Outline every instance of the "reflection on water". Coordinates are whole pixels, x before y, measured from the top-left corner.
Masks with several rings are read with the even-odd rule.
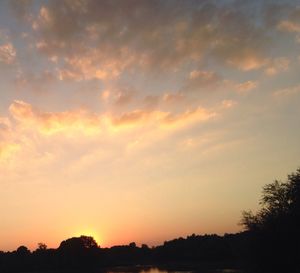
[[[176,270],[174,269],[170,270],[162,269],[155,267],[147,266],[149,267],[141,266],[125,266],[123,267],[115,267],[108,270],[101,270],[97,273],[245,273],[245,272],[241,270],[231,269],[207,269],[187,270]],[[68,273],[90,273],[90,271],[58,271],[36,271],[34,272],[27,272],[30,273],[63,273],[61,272]],[[95,273],[95,270],[91,272]]]
[[[206,269],[200,270],[165,270],[154,267],[147,267],[149,268],[141,267],[117,267],[112,269],[105,272],[106,273],[243,273],[243,271],[234,269],[220,269],[210,270]]]

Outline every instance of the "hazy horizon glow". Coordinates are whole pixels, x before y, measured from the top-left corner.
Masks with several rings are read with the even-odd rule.
[[[133,1],[53,0],[49,1],[14,0],[0,2],[0,215],[0,250],[12,250],[23,244],[34,250],[40,241],[56,248],[62,240],[83,234],[94,236],[101,247],[131,243],[157,245],[166,240],[191,234],[216,233],[220,234],[240,231],[239,222],[242,210],[256,210],[262,186],[276,179],[285,179],[286,175],[300,166],[300,6],[293,1],[191,1]]]

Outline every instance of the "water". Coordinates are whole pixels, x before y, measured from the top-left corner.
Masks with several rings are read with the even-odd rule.
[[[133,266],[135,267],[129,266],[125,266],[123,267],[115,267],[108,270],[102,270],[100,268],[99,272],[93,271],[91,272],[96,273],[148,273],[245,273],[245,272],[241,270],[231,269],[207,269],[187,270],[181,270],[183,269],[178,270],[172,269],[173,270],[162,269],[155,267],[147,266],[149,267],[141,266]],[[63,273],[61,272],[69,273],[90,273],[90,271],[86,270],[88,271],[73,271],[41,271],[27,272],[30,273]]]
[[[213,269],[215,270],[210,269],[206,269],[200,270],[202,269],[192,270],[170,270],[160,269],[156,267],[146,267],[148,268],[142,267],[117,267],[112,269],[105,272],[106,273],[243,273],[243,271],[234,269]]]

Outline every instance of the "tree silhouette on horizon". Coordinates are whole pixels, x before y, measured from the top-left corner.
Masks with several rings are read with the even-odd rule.
[[[294,173],[288,175],[286,183],[276,180],[272,183],[265,185],[262,190],[262,195],[260,203],[261,207],[256,213],[249,211],[243,213],[241,222],[246,230],[233,234],[226,234],[222,236],[214,234],[197,235],[193,234],[182,239],[182,237],[165,242],[161,245],[149,248],[145,243],[140,246],[133,242],[126,245],[113,246],[109,248],[101,248],[92,236],[72,237],[61,242],[57,249],[48,249],[45,243],[39,243],[36,250],[30,251],[27,247],[22,245],[12,252],[6,252],[0,251],[0,273],[19,272],[68,272],[72,270],[81,270],[86,273],[90,270],[98,270],[116,266],[152,265],[164,269],[187,270],[228,268],[235,268],[254,269],[254,273],[279,272],[283,273],[298,272],[300,267],[300,252],[297,250],[300,244],[300,168]],[[134,271],[139,272],[140,268]]]
[[[249,211],[243,212],[241,223],[250,234],[252,241],[252,258],[257,262],[258,266],[263,267],[271,268],[275,270],[285,270],[299,268],[300,264],[300,253],[298,249],[300,244],[300,168],[295,172],[288,175],[286,183],[277,180],[263,187],[262,196],[260,203],[261,209],[256,213]]]

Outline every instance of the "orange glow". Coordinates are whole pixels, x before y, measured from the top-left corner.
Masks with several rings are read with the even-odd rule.
[[[74,234],[75,237],[79,237],[83,235],[86,236],[90,236],[94,238],[98,245],[102,246],[102,245],[104,241],[99,232],[96,230],[92,228],[81,228],[83,229],[78,229],[78,231],[75,231]]]
[[[81,235],[92,236],[100,246],[135,243],[160,244],[165,240],[190,234],[235,232],[241,228],[238,224],[243,209],[256,210],[261,187],[276,177],[281,178],[296,168],[300,161],[300,76],[300,24],[297,4],[270,5],[269,1],[250,1],[245,4],[232,5],[237,1],[180,1],[180,7],[172,1],[46,1],[0,1],[0,244],[0,250],[13,250],[22,244],[33,250],[40,241],[56,249],[62,240]]]

